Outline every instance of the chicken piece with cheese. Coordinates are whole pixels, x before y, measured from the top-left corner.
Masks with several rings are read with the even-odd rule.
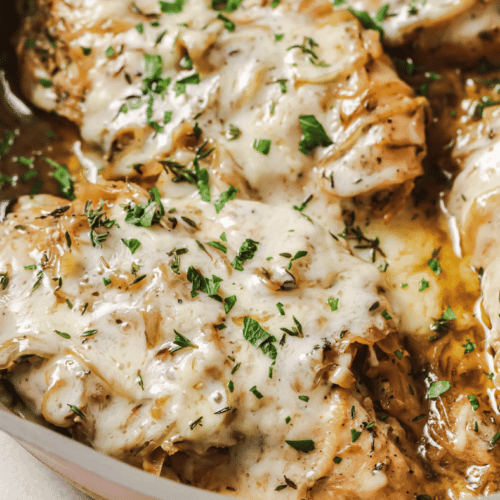
[[[426,100],[399,79],[389,58],[383,53],[377,31],[363,30],[359,21],[348,11],[335,12],[328,1],[284,2],[277,6],[255,2],[230,2],[219,5],[208,0],[188,0],[176,2],[141,1],[131,4],[119,1],[97,2],[39,0],[37,12],[26,20],[19,44],[24,91],[31,102],[46,110],[53,110],[77,123],[85,140],[101,149],[111,163],[104,173],[110,179],[137,178],[137,172],[154,176],[163,170],[158,160],[174,160],[184,145],[199,145],[208,139],[219,152],[220,158],[213,178],[249,191],[249,197],[278,204],[281,199],[303,198],[309,185],[317,193],[324,191],[331,197],[348,197],[381,192],[405,201],[415,177],[422,173],[421,160],[425,154],[424,111]]]
[[[196,196],[162,202],[155,187],[150,194],[129,184],[78,185],[73,203],[47,195],[23,199],[1,227],[0,262],[0,369],[28,407],[53,425],[68,428],[75,437],[98,450],[154,472],[217,491],[229,492],[247,498],[303,499],[310,489],[318,500],[337,488],[348,498],[401,498],[426,493],[425,473],[410,445],[412,420],[420,411],[420,398],[409,389],[410,362],[396,335],[397,322],[385,297],[381,272],[354,256],[326,230],[291,209],[276,208],[257,202],[236,199],[209,205]]]
[[[412,51],[421,62],[431,58],[434,63],[438,60],[445,66],[451,62],[462,65],[476,62],[482,57],[497,53],[500,46],[500,3],[496,0],[460,0],[456,1],[442,0],[342,0],[335,3],[339,9],[350,8],[362,19],[365,24],[380,30],[384,38],[384,43],[392,47],[412,44]]]

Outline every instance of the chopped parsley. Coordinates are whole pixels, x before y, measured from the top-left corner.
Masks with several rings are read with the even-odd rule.
[[[53,82],[51,80],[43,78],[42,77],[39,81],[39,82],[42,86],[43,87],[48,89],[49,88],[53,86]]]
[[[482,96],[477,103],[474,109],[474,116],[478,118],[482,118],[483,116],[483,112],[485,108],[500,105],[500,101],[496,101],[494,100],[489,96]]]
[[[238,189],[230,185],[228,189],[225,191],[221,193],[220,197],[214,204],[217,213],[221,213],[220,212],[228,201],[235,199]]]
[[[225,255],[227,252],[227,247],[220,243],[221,242],[214,241],[210,241],[206,243],[208,244],[207,245],[211,246],[224,253]]]
[[[358,439],[361,435],[362,432],[355,429],[351,429],[351,439],[353,443],[358,440]]]
[[[221,20],[223,22],[225,29],[226,29],[230,32],[234,32],[235,30],[235,24],[230,19],[223,15],[224,14],[219,13],[217,17],[217,19]]]
[[[0,144],[0,158],[4,156],[9,150],[13,144],[15,140],[16,136],[16,132],[14,131],[7,131],[4,136],[1,143]],[[1,185],[1,180],[0,183]]]
[[[475,343],[470,341],[470,338],[466,338],[466,343],[461,346],[464,347],[464,354],[467,354],[473,352],[476,346],[476,344]]]
[[[7,288],[10,280],[8,274],[6,273],[0,273],[0,281],[1,289],[4,290]]]
[[[199,291],[201,291],[208,294],[210,298],[212,298],[220,302],[224,301],[218,293],[220,287],[220,283],[223,281],[222,278],[212,275],[212,279],[206,278],[198,271],[192,266],[189,266],[187,273],[187,278],[192,284],[192,288],[191,295],[193,298],[197,296]]]
[[[180,350],[188,347],[192,347],[196,348],[197,346],[192,343],[191,341],[181,334],[174,329],[175,337],[173,343],[178,346],[174,348],[170,349],[170,353],[172,354]]]
[[[283,304],[280,302],[279,301],[276,305],[276,306],[278,309],[280,313],[280,315],[285,315],[285,310],[284,312]]]
[[[497,432],[493,437],[490,442],[491,446],[493,446],[500,438],[500,432]]]
[[[314,441],[307,439],[309,440],[287,440],[284,442],[296,450],[300,452],[308,453],[314,450],[315,449],[315,445]]]
[[[131,202],[129,205],[123,206],[124,209],[127,213],[125,220],[128,223],[140,227],[150,227],[154,224],[159,223],[165,213],[164,207],[161,201],[161,196],[157,187],[155,185],[150,192],[150,200],[144,203],[138,205]]]
[[[103,282],[106,287],[111,284],[111,279],[104,277],[103,278]]]
[[[450,306],[448,306],[441,318],[438,318],[435,322],[431,324],[430,329],[439,333],[445,332],[450,327],[449,323],[457,318]]]
[[[432,254],[431,259],[428,260],[428,264],[431,269],[435,274],[439,275],[442,271],[442,269],[440,265],[438,257],[441,249],[441,247],[440,247],[436,249],[432,252]]]
[[[331,311],[337,311],[338,309],[339,298],[335,298],[331,297],[329,298],[328,299],[328,303],[331,309]]]
[[[348,7],[348,9],[361,23],[365,29],[371,29],[375,30],[379,32],[381,39],[384,34],[384,30],[381,24],[386,18],[388,14],[389,4],[384,4],[377,12],[373,19],[367,11],[356,10],[352,7]]]
[[[59,190],[66,198],[73,201],[76,197],[74,193],[74,185],[73,180],[67,166],[58,163],[49,158],[42,156],[42,159],[52,167],[56,169],[53,174],[53,176],[59,184]]]
[[[267,139],[255,139],[255,140],[253,144],[253,149],[259,152],[264,155],[268,155],[270,151],[271,145],[271,140]]]
[[[133,254],[136,252],[141,245],[140,241],[134,238],[130,239],[131,240],[121,239],[121,240],[128,249],[129,247],[130,252]]]
[[[298,395],[298,399],[305,402],[308,402],[310,398],[309,397],[304,395],[300,395],[299,397]]]
[[[303,136],[299,143],[299,150],[304,154],[310,154],[316,147],[320,146],[325,147],[330,146],[333,142],[326,133],[321,123],[316,118],[314,115],[300,115],[299,118]]]
[[[192,85],[199,84],[200,82],[200,78],[199,73],[195,73],[178,80],[174,85],[174,91],[176,92],[176,96],[187,93],[186,92],[186,85],[190,84]]]
[[[304,257],[309,253],[306,251],[300,250],[302,251],[297,251],[295,255],[293,257],[292,256],[288,265],[288,269],[290,270],[292,266],[292,262],[300,258]]]
[[[98,331],[97,329],[95,329],[86,331],[82,334],[81,333],[81,337],[83,337],[87,338],[95,335]]]
[[[114,48],[111,46],[110,46],[106,49],[105,54],[107,58],[109,58],[113,57],[116,53]]]
[[[403,357],[403,352],[401,350],[397,350],[393,353],[395,354],[397,358],[401,360]]]
[[[471,395],[466,396],[469,400],[474,411],[475,411],[479,408],[479,404],[478,400],[475,396]]]
[[[255,347],[262,350],[265,355],[269,356],[270,359],[275,360],[277,356],[277,348],[272,344],[278,340],[271,334],[262,328],[258,321],[247,316],[243,320],[243,337]]]
[[[174,14],[182,12],[183,10],[184,5],[187,0],[175,0],[171,2],[160,0],[160,4],[161,10],[162,12],[170,14]]]
[[[232,141],[238,139],[242,134],[242,133],[241,129],[236,126],[232,124],[229,124],[229,139],[227,140]]]
[[[386,311],[388,310],[385,310],[381,312],[381,315],[387,320],[391,320],[392,318],[392,316]]]
[[[236,256],[231,264],[234,269],[241,271],[245,270],[242,266],[246,261],[253,258],[258,249],[257,245],[260,243],[248,238],[242,243],[240,248],[237,256]]]
[[[254,386],[248,391],[253,393],[257,399],[262,399],[264,396],[258,391],[256,386]]]
[[[450,389],[451,389],[451,385],[449,381],[438,381],[430,384],[427,395],[427,398],[432,399],[437,398],[439,397]]]
[[[426,280],[424,279],[426,278],[422,278],[422,279],[420,282],[419,290],[420,292],[424,291],[428,288],[430,287],[430,282]]]

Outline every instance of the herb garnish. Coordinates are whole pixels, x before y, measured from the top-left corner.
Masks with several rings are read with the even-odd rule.
[[[299,118],[303,136],[299,143],[299,150],[304,154],[310,154],[316,147],[320,146],[325,147],[329,146],[334,143],[328,136],[325,131],[322,124],[318,121],[314,115],[300,115]]]
[[[242,266],[246,261],[253,258],[258,249],[257,245],[260,243],[248,238],[242,243],[238,254],[231,264],[234,269],[241,271],[245,270]]]
[[[248,391],[253,393],[257,399],[262,399],[264,396],[258,391],[256,386],[254,386]]]
[[[449,381],[438,381],[430,384],[428,391],[427,397],[430,399],[437,398],[439,397],[450,389],[451,389],[451,385]]]
[[[277,350],[273,343],[277,341],[276,337],[271,334],[262,328],[260,324],[255,319],[245,316],[243,323],[243,337],[255,347],[261,349],[263,353],[273,360],[277,359]]]
[[[83,419],[87,418],[85,416],[79,408],[73,405],[69,404],[67,404],[72,412],[74,413],[81,418]]]
[[[87,216],[90,229],[90,240],[93,247],[102,248],[102,244],[106,239],[109,234],[109,231],[104,233],[97,233],[96,229],[103,227],[109,229],[115,225],[117,221],[108,219],[105,212],[103,209],[103,202],[101,199],[99,207],[95,210],[91,209],[91,202],[90,200],[85,204],[84,213]]]
[[[157,187],[155,185],[150,191],[150,198],[147,202],[138,205],[132,202],[123,207],[127,214],[125,220],[128,223],[140,227],[151,227],[154,223],[159,223],[165,213],[164,207],[161,201],[161,196]]]
[[[303,452],[308,453],[314,450],[315,449],[315,445],[314,441],[310,440],[287,440],[284,442],[296,450],[300,452]]]
[[[476,397],[472,395],[469,395],[467,396],[469,400],[474,411],[476,411],[479,407],[479,403]]]
[[[178,346],[178,347],[170,349],[170,354],[172,354],[180,350],[188,347],[192,347],[196,348],[198,347],[191,342],[191,341],[181,334],[174,329],[175,337],[173,343]]]
[[[185,5],[186,0],[175,0],[171,2],[160,0],[160,3],[161,11],[165,13],[172,14],[179,13],[183,11],[184,3]]]
[[[229,185],[229,188],[225,191],[221,193],[220,197],[214,204],[217,213],[221,213],[220,212],[228,201],[235,199],[238,189],[234,187],[231,185]]]
[[[440,319],[439,317],[435,322],[431,324],[430,329],[439,333],[445,332],[450,327],[449,322],[455,320],[457,317],[449,305]]]

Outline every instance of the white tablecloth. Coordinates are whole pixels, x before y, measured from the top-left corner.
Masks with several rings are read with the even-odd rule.
[[[0,500],[92,500],[88,496],[80,492],[67,483],[58,475],[37,460],[7,435],[0,431]]]

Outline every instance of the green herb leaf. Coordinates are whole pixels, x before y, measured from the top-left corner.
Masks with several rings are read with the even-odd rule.
[[[242,244],[237,255],[231,264],[233,268],[240,271],[244,270],[242,266],[246,261],[253,258],[258,249],[257,245],[260,243],[248,238]]]
[[[464,347],[464,354],[467,354],[474,351],[476,344],[472,342],[470,342],[470,338],[466,338],[466,343],[461,346]]]
[[[67,404],[68,407],[69,405],[70,410],[78,416],[83,419],[87,418],[85,416],[79,408],[73,405]]]
[[[381,39],[384,34],[384,30],[381,23],[386,16],[387,12],[388,4],[382,6],[376,14],[374,20],[367,11],[356,10],[352,7],[348,7],[348,9],[361,23],[365,29],[371,29],[375,30],[379,32]],[[380,20],[382,17],[383,13],[383,17],[382,21]]]
[[[351,438],[353,443],[360,437],[361,433],[361,431],[357,431],[356,429],[351,429]]]
[[[141,245],[140,241],[134,238],[130,239],[131,240],[121,239],[121,241],[127,246],[133,255],[136,252]]]
[[[381,312],[381,315],[387,320],[391,320],[392,318],[392,316],[385,310]]]
[[[310,440],[286,440],[285,442],[290,446],[296,450],[300,452],[303,452],[308,453],[314,450],[315,449],[315,445],[314,441]]]
[[[70,339],[72,337],[69,334],[58,330],[54,330],[56,334],[57,333],[60,336],[66,339]]]
[[[105,54],[107,58],[109,58],[113,57],[116,53],[114,48],[111,46],[110,46],[106,49]]]
[[[125,220],[128,223],[140,227],[150,227],[154,224],[159,223],[165,213],[164,207],[161,201],[161,196],[157,187],[155,185],[150,192],[150,201],[137,205],[133,203],[123,207],[127,214]]]
[[[242,134],[242,133],[241,129],[236,126],[232,124],[229,124],[229,136],[230,136],[228,140],[231,141],[238,139]]]
[[[227,252],[227,247],[220,243],[221,242],[213,241],[209,241],[211,242],[207,242],[207,245],[211,246],[224,253],[225,255]]]
[[[228,18],[220,13],[219,13],[217,17],[217,18],[223,22],[225,29],[226,29],[230,32],[234,32],[235,30],[235,24]]]
[[[474,411],[476,411],[479,407],[479,403],[476,397],[472,395],[469,395],[467,396],[469,400]]]
[[[288,269],[291,269],[292,265],[292,262],[300,258],[304,257],[309,253],[306,251],[300,250],[302,251],[297,251],[295,255],[291,258],[288,267]]]
[[[43,78],[42,77],[39,81],[39,82],[42,86],[43,87],[48,89],[49,88],[53,86],[53,82],[50,80]]]
[[[439,255],[441,248],[440,246],[439,248],[434,250],[432,254],[431,259],[428,260],[428,264],[431,269],[434,273],[439,275],[442,271],[442,269],[439,263],[438,255]]]
[[[425,280],[423,277],[420,283],[419,291],[421,292],[425,290],[430,287],[430,285],[429,281]]]
[[[267,139],[255,139],[254,143],[253,144],[253,149],[259,152],[264,155],[268,155],[270,151],[271,145],[271,140]]]
[[[439,397],[450,389],[451,389],[451,385],[449,381],[439,381],[431,383],[428,392],[427,396],[430,400],[431,399]]]
[[[249,391],[253,393],[257,399],[262,399],[264,396],[258,391],[256,386],[253,386]]]
[[[192,347],[196,348],[197,346],[192,343],[191,341],[181,334],[174,329],[175,337],[173,343],[178,346],[178,347],[170,349],[170,353],[172,354],[180,350],[188,347]]]
[[[236,295],[232,295],[232,296],[225,298],[224,301],[225,312],[226,314],[230,312],[230,311],[234,306],[237,300],[237,299]]]
[[[161,10],[162,12],[170,14],[174,14],[182,12],[183,10],[184,5],[187,0],[175,0],[171,2],[160,0],[160,4]]]
[[[222,193],[221,193],[220,197],[214,204],[217,213],[221,213],[220,212],[228,201],[235,199],[238,189],[230,185],[228,189]]]
[[[181,95],[186,93],[186,85],[190,84],[194,85],[195,84],[199,84],[200,82],[200,77],[198,73],[193,74],[185,77],[177,81],[174,85],[174,92],[175,90],[177,96]]]
[[[316,118],[314,115],[300,115],[299,118],[303,136],[299,143],[299,150],[304,154],[310,154],[316,147],[320,146],[325,147],[329,146],[334,143],[327,135],[321,123]]]
[[[283,304],[280,302],[279,301],[276,305],[280,313],[280,315],[285,315],[285,310],[284,312]]]

